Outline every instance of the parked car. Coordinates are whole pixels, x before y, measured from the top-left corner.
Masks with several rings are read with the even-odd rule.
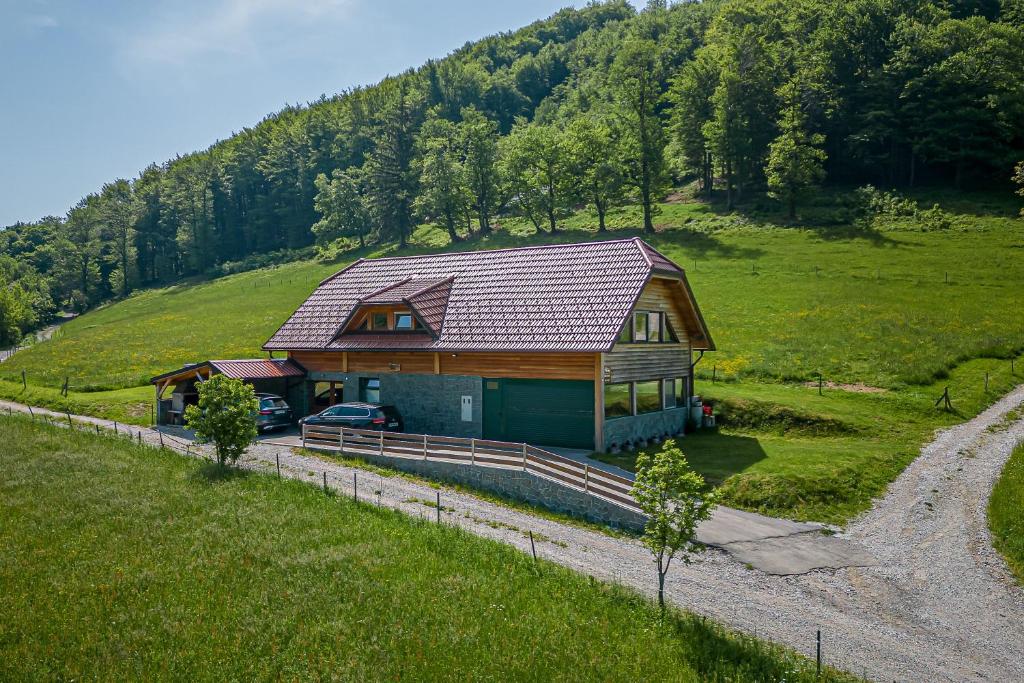
[[[271,429],[290,426],[294,421],[293,411],[282,397],[272,394],[258,393],[259,409],[257,416],[257,427],[260,432],[266,431]]]
[[[300,424],[317,425],[346,426],[351,428],[398,432],[402,432],[404,428],[404,421],[395,406],[367,403],[353,402],[334,405],[317,414],[306,417],[300,420]]]

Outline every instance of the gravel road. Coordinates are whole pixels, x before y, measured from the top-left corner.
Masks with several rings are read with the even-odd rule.
[[[821,628],[825,663],[880,681],[1024,681],[1024,593],[1011,579],[1001,559],[992,551],[984,511],[989,492],[1014,445],[1024,440],[1024,417],[1011,423],[1004,419],[1008,412],[1024,403],[1023,385],[973,420],[938,434],[870,512],[851,525],[843,537],[868,549],[879,561],[878,566],[816,571],[794,576],[773,576],[749,569],[723,551],[709,550],[690,565],[677,565],[667,578],[667,596],[672,602],[756,636],[773,640],[813,656],[815,631]],[[633,539],[615,537],[539,517],[442,488],[442,520],[530,552],[529,531],[534,532],[538,555],[594,577],[629,585],[653,597],[656,588],[655,571],[649,553]],[[435,500],[435,488],[401,476],[384,477],[315,457],[298,455],[280,446],[258,444],[242,460],[243,467],[271,472],[279,456],[284,475],[322,485],[325,470],[331,487],[352,496],[353,472],[358,475],[360,499],[432,519],[437,510],[423,503]],[[159,435],[142,429],[143,439],[155,443]],[[19,405],[0,402],[0,408],[22,409]],[[94,418],[81,418],[88,423],[106,424]]]

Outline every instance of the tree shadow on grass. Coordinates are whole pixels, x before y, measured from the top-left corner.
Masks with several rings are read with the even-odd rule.
[[[250,471],[227,465],[221,465],[216,462],[203,462],[190,476],[197,482],[209,484],[215,484],[247,479],[252,474]]]
[[[745,471],[768,456],[755,436],[722,433],[717,430],[701,430],[682,437],[676,437],[676,442],[686,456],[691,466],[712,484],[719,484],[730,476]],[[613,454],[596,454],[593,458],[635,472],[637,455],[641,452],[653,453],[661,449],[661,444],[653,444],[644,448]]]
[[[530,246],[568,244],[598,241],[618,240],[638,237],[650,243],[657,249],[662,241],[674,247],[687,249],[700,257],[711,256],[748,259],[756,258],[764,253],[761,249],[732,245],[720,240],[710,231],[695,229],[685,226],[660,227],[654,234],[645,232],[639,227],[610,227],[604,232],[597,231],[596,226],[589,228],[562,226],[557,233],[544,232],[524,234],[514,234],[501,225],[495,225],[489,234],[483,235],[477,232],[464,236],[459,242],[427,245],[412,243],[401,249],[395,244],[374,244],[339,253],[324,263],[348,262],[360,258],[379,258],[384,257],[429,255],[443,253],[503,249]]]

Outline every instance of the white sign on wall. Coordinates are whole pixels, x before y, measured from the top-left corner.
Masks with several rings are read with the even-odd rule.
[[[467,396],[465,395],[461,397],[461,420],[464,422],[472,422],[472,396]]]

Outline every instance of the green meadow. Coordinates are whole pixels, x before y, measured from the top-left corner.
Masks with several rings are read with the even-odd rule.
[[[988,518],[994,546],[1005,558],[1009,567],[1020,583],[1024,585],[1024,516],[1022,512],[1024,508],[1024,444],[1015,450],[1003,471],[992,492],[988,507]],[[1019,410],[1012,416],[1017,419],[1024,416]]]
[[[651,600],[547,562],[536,563],[507,545],[338,496],[301,483],[230,470],[124,440],[2,416],[0,422],[5,464],[0,473],[0,615],[0,680],[266,680],[270,679],[423,680],[505,680],[842,681],[854,679],[827,669],[819,679],[807,659],[671,608],[663,620]]]
[[[1013,201],[995,194],[918,196],[921,207],[941,202],[944,214],[878,218],[868,227],[849,219],[850,194],[836,190],[821,194],[792,224],[754,201],[741,212],[724,213],[720,206],[692,200],[661,204],[656,235],[640,233],[636,207],[621,208],[608,216],[609,232],[597,234],[594,217],[583,211],[566,220],[559,234],[540,233],[520,219],[507,219],[493,235],[450,245],[443,230],[421,225],[404,254],[641,236],[685,268],[718,347],[697,364],[698,391],[718,403],[721,429],[687,437],[685,449],[697,468],[722,488],[727,504],[774,514],[841,523],[868,507],[937,429],[971,417],[1024,377],[1024,367],[1009,365],[1024,349],[1024,226]],[[83,411],[141,422],[148,420],[144,384],[149,377],[187,362],[211,358],[261,355],[260,346],[322,279],[356,258],[398,253],[393,244],[343,254],[332,262],[302,262],[138,294],[72,320],[57,338],[24,351],[0,367],[0,397],[18,399],[24,370],[31,390],[51,407],[80,406]],[[933,405],[949,385],[954,411],[946,412]],[[635,453],[603,456],[628,467]],[[66,400],[57,391],[67,377],[72,390]],[[810,385],[820,378],[827,383],[823,397]]]

